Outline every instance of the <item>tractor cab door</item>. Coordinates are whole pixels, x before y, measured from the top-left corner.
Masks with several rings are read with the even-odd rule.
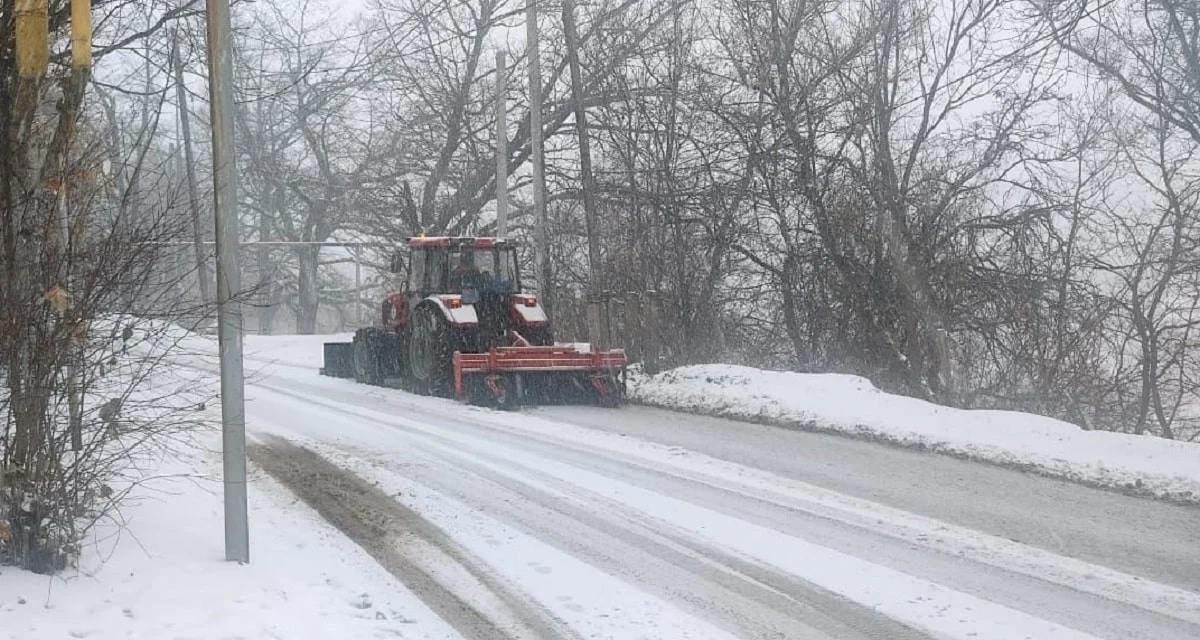
[[[487,249],[479,249],[473,246],[465,245],[450,248],[446,254],[446,292],[462,295],[464,304],[476,304],[487,290],[487,267],[491,251]]]
[[[386,295],[381,305],[382,316],[380,325],[384,330],[391,331],[399,330],[407,326],[411,314],[410,305],[410,294],[414,289],[414,282],[418,282],[423,276],[423,265],[420,252],[414,252],[410,260],[403,252],[398,251],[391,256],[389,267],[391,273],[400,275],[400,280],[396,290]],[[420,274],[414,276],[414,270],[422,270]]]
[[[431,283],[428,281],[431,271],[428,266],[430,254],[437,253],[425,250],[414,250],[412,254],[408,276],[408,291],[418,294],[424,294],[432,290]]]

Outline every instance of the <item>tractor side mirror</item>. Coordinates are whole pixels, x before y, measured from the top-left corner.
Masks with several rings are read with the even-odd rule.
[[[401,252],[397,252],[392,255],[390,263],[390,273],[405,273],[406,262],[404,256]]]

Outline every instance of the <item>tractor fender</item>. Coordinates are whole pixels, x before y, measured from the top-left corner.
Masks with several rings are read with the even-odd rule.
[[[519,326],[528,327],[548,327],[549,321],[544,308],[536,297],[524,294],[510,297],[509,304],[510,315]],[[525,301],[526,299],[534,301],[533,306],[529,306]]]
[[[396,330],[407,326],[410,319],[407,297],[403,291],[398,291],[387,295],[381,306],[382,316],[381,326],[386,330]]]
[[[458,328],[470,328],[478,325],[478,318],[474,305],[461,304],[461,296],[451,295],[432,295],[427,297],[419,303],[418,308],[425,307],[431,307],[437,309],[443,318],[452,326]],[[451,306],[456,299],[461,306],[455,307]]]

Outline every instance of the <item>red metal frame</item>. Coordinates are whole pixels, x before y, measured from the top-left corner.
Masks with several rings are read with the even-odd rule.
[[[394,331],[408,325],[409,317],[407,283],[402,283],[399,290],[386,296],[382,308],[381,327],[385,330]]]
[[[491,374],[526,371],[531,372],[581,372],[604,373],[622,370],[627,366],[628,360],[623,350],[613,350],[595,353],[584,353],[569,345],[529,346],[495,347],[484,353],[470,353],[454,352],[453,361],[455,393],[460,399],[464,396],[463,374]]]

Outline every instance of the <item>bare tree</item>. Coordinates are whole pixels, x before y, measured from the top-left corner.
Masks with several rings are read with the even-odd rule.
[[[321,28],[321,11],[328,8],[309,1],[291,11],[278,4],[266,3],[255,13],[253,26],[242,35],[241,106],[237,115],[240,153],[245,157],[247,208],[259,217],[254,231],[258,238],[303,243],[290,250],[295,259],[294,306],[298,333],[315,333],[321,296],[320,245],[352,222],[373,157],[373,130],[357,113],[366,104],[359,100],[373,73],[363,41],[348,34]],[[258,267],[260,282],[270,285],[270,306],[279,298],[278,277],[273,258],[260,249]]]
[[[1193,170],[1198,145],[1190,139],[1173,135],[1174,127],[1162,119],[1147,132],[1149,147],[1125,146],[1128,164],[1152,196],[1136,211],[1115,211],[1109,218],[1117,248],[1095,258],[1099,271],[1116,276],[1121,285],[1113,294],[1128,321],[1128,339],[1136,348],[1133,357],[1135,385],[1131,430],[1139,434],[1151,429],[1163,437],[1174,438],[1182,418],[1181,408],[1196,395],[1192,337],[1200,325],[1200,303],[1194,295],[1200,279],[1200,219],[1200,178]]]
[[[742,235],[740,215],[747,192],[747,159],[737,134],[753,135],[753,128],[725,127],[722,119],[726,87],[705,72],[699,41],[703,33],[698,9],[677,3],[660,28],[618,72],[609,76],[602,90],[626,98],[597,108],[591,130],[602,156],[596,170],[598,208],[605,255],[602,275],[612,308],[614,338],[650,368],[714,360],[731,355],[724,320],[738,321],[739,312],[731,309],[735,295],[728,288],[732,248]]]
[[[372,20],[383,27],[373,37],[371,46],[380,69],[372,111],[380,115],[390,146],[390,163],[379,168],[367,190],[377,201],[370,229],[393,237],[418,231],[455,234],[488,226],[480,216],[494,197],[495,163],[491,104],[495,94],[492,68],[482,62],[491,47],[499,46],[501,32],[519,23],[525,3],[514,0],[376,0]],[[629,59],[638,55],[647,39],[671,13],[661,6],[642,7],[633,0],[590,5],[577,38],[586,69],[581,80],[581,91],[588,109],[631,98],[605,90],[605,81]],[[544,49],[546,76],[543,86],[543,135],[550,151],[576,109],[564,81],[569,65],[562,46]],[[528,118],[522,118],[507,144],[510,171],[518,187],[523,185],[522,171],[531,154]],[[511,90],[518,108],[529,105],[518,86]],[[549,27],[544,33],[546,43],[561,41],[561,33]],[[529,228],[528,222],[513,219],[513,232]],[[516,66],[524,61],[523,55],[511,55]]]
[[[1035,0],[1034,6],[1037,13],[1047,24],[1058,44],[1087,62],[1119,86],[1136,103],[1150,111],[1167,123],[1182,130],[1194,140],[1200,141],[1200,7],[1190,0],[1118,0],[1096,3],[1079,0]]]
[[[36,11],[15,16],[13,3],[0,6],[0,66],[8,70],[0,96],[0,132],[6,152],[0,159],[0,267],[0,302],[6,309],[0,332],[5,363],[4,436],[0,441],[0,517],[7,535],[0,543],[0,560],[44,572],[62,567],[78,542],[80,515],[87,515],[114,461],[90,390],[115,387],[98,382],[108,357],[101,355],[107,340],[92,331],[121,313],[165,313],[171,307],[164,303],[161,278],[150,278],[161,264],[156,243],[176,238],[162,193],[155,204],[160,215],[128,216],[128,188],[135,180],[123,180],[124,191],[111,188],[102,165],[111,158],[110,138],[85,100],[90,65],[79,51],[58,50],[70,25],[67,5],[56,3],[41,23]],[[95,60],[123,50],[189,10],[185,7],[161,8],[152,24],[125,19],[126,2],[92,2],[99,25]],[[139,163],[113,168],[126,177],[140,174],[146,152],[137,155]],[[138,387],[143,379],[136,375],[121,382],[126,391]]]
[[[200,199],[193,142],[191,130],[190,111],[187,89],[184,78],[183,60],[180,54],[178,31],[172,37],[170,60],[175,85],[176,107],[180,125],[182,156],[187,183],[188,207],[191,216],[195,265],[201,301],[206,303],[211,299],[208,272],[206,261],[209,252],[203,243],[205,236],[205,226],[202,222]]]

